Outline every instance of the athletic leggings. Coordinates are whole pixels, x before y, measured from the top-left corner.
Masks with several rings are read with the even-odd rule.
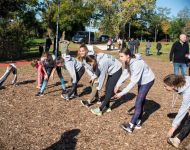
[[[17,73],[17,69],[11,65],[8,67],[7,68],[7,69],[3,76],[0,78],[0,86],[4,85],[3,84],[6,80],[10,74],[12,72],[15,76]],[[15,84],[17,80],[16,76],[12,82],[14,84]]]
[[[154,80],[144,85],[139,85],[138,88],[138,94],[136,99],[135,108],[135,112],[131,120],[132,125],[133,124],[136,124],[139,118],[140,121],[141,119],[143,114],[143,110],[146,98],[147,95],[150,89],[154,83]]]
[[[113,98],[114,94],[114,89],[116,84],[120,77],[122,73],[122,68],[119,69],[119,70],[112,75],[108,75],[107,81],[106,84],[106,90],[105,97],[103,101],[101,106],[100,107],[101,112],[103,109],[107,107],[107,109],[110,105],[110,100],[112,96]]]
[[[190,114],[189,114],[182,128],[177,137],[179,139],[180,139],[181,142],[189,133],[190,131]]]
[[[40,93],[44,93],[46,87],[50,76],[53,69],[52,67],[50,68],[45,68],[48,76],[48,79],[43,81],[42,88],[41,86]],[[64,91],[65,89],[65,84],[64,79],[61,72],[61,67],[56,67],[56,70],[61,82],[61,86]]]
[[[76,70],[76,74],[77,82],[72,84],[72,87],[68,94],[69,98],[73,93],[76,95],[77,95],[77,85],[83,75],[85,71],[85,69],[83,65],[80,70],[77,72]]]

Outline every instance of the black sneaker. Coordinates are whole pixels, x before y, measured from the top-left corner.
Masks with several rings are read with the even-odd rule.
[[[67,101],[68,101],[74,98],[78,97],[78,95],[72,94],[69,98],[68,94],[62,94],[61,97]]]
[[[68,98],[71,99],[79,97],[78,96],[78,94],[73,94]]]
[[[130,133],[132,133],[134,129],[134,125],[131,123],[126,123],[128,124],[123,123],[122,125],[121,123],[121,128]]]
[[[66,90],[62,90],[62,94],[67,94],[68,91]]]
[[[88,108],[92,105],[89,101],[82,100],[80,101],[82,105]]]
[[[67,94],[61,94],[61,98],[62,98],[67,101],[69,101],[69,98]]]
[[[44,94],[40,92],[39,91],[36,95],[35,93],[35,96],[43,96]]]

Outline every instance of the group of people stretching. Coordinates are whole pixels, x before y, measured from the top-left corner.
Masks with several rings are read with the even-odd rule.
[[[57,58],[53,55],[49,54],[48,52],[44,52],[40,60],[32,62],[32,65],[36,67],[38,71],[38,86],[39,90],[36,96],[43,96],[47,84],[50,77],[54,78],[53,77],[55,70],[56,70],[61,82],[62,92],[61,97],[67,101],[68,101],[78,96],[77,89],[77,85],[83,75],[86,71],[90,78],[90,82],[92,86],[92,91],[89,100],[82,100],[81,102],[84,106],[89,107],[98,101],[100,105],[98,108],[90,109],[92,113],[99,116],[103,114],[111,111],[110,102],[112,98],[116,99],[120,99],[125,95],[136,85],[138,85],[138,92],[135,104],[135,110],[130,122],[121,124],[121,128],[127,132],[132,133],[136,129],[141,129],[143,113],[146,97],[149,91],[153,85],[155,80],[155,75],[151,69],[141,57],[140,54],[132,54],[128,48],[121,48],[119,52],[119,58],[122,62],[115,58],[111,55],[103,53],[95,53],[89,52],[87,46],[82,44],[79,49],[77,58],[72,57],[66,54],[63,54]],[[178,147],[181,141],[186,137],[190,130],[190,116],[188,112],[190,108],[190,76],[185,76],[170,74],[165,77],[163,81],[164,82],[164,86],[167,91],[173,91],[178,93],[182,95],[183,99],[182,104],[177,115],[173,121],[172,126],[168,133],[168,143],[172,144],[173,146]],[[62,68],[65,68],[71,76],[72,84],[71,90],[66,89],[65,82],[64,78],[61,71]],[[176,137],[172,137],[174,133],[181,123],[184,118],[188,113],[188,116],[184,125],[184,126],[180,132]],[[101,100],[98,93],[102,90],[106,79],[105,92],[105,96],[103,100]],[[130,82],[125,88],[121,89],[121,85],[130,77]]]

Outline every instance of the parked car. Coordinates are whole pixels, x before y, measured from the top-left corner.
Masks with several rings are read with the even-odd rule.
[[[94,41],[95,35],[94,37],[94,32],[80,31],[78,31],[72,38],[72,42],[77,43],[88,43],[89,41],[89,32],[90,34],[90,42],[93,43]]]
[[[99,37],[99,41],[100,43],[104,43],[108,42],[109,38],[109,36],[107,35],[102,35]]]

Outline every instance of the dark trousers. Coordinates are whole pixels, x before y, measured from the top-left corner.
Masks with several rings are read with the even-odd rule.
[[[115,86],[117,83],[117,82],[119,79],[122,73],[122,68],[120,69],[112,75],[109,75],[107,79],[106,86],[106,90],[105,97],[103,101],[101,106],[100,107],[101,112],[105,107],[109,107],[110,103],[111,96],[112,98],[114,95],[114,90]]]
[[[189,133],[190,131],[190,114],[189,114],[182,128],[177,137],[179,139],[180,139],[181,142]]]
[[[135,108],[135,112],[131,120],[132,125],[133,124],[136,124],[138,119],[142,120],[141,119],[143,114],[143,110],[145,102],[146,97],[150,89],[154,83],[154,80],[144,85],[139,85],[138,88],[138,94],[136,99]]]
[[[76,95],[77,95],[77,85],[83,75],[85,71],[85,68],[83,67],[77,72],[76,73],[77,82],[72,84],[72,87],[68,94],[69,98],[73,93]]]

